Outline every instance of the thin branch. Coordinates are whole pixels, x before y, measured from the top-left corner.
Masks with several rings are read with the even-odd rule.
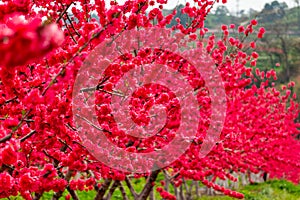
[[[66,123],[65,126],[71,130],[74,131],[78,131],[68,123]]]
[[[122,182],[120,182],[119,187],[120,190],[123,198],[123,200],[128,200],[128,198],[125,190],[122,184]]]
[[[180,199],[179,198],[178,188],[176,187],[174,182],[171,182],[172,187],[173,185],[174,194],[176,198],[176,199]]]
[[[87,1],[85,0],[84,1],[85,8],[86,22],[88,22],[89,18],[88,9],[87,5]]]
[[[86,147],[79,142],[74,140],[72,142],[77,144],[83,148],[84,149],[86,149]]]
[[[9,140],[10,140],[12,136],[12,132],[7,135],[0,139],[0,143],[4,143]]]
[[[65,18],[62,18],[64,22],[68,32],[71,38],[75,44],[79,44],[78,43],[73,36],[73,35],[70,30],[66,21]]]
[[[34,200],[38,200],[42,197],[43,193],[35,193],[35,195],[33,199]]]
[[[183,185],[181,183],[179,190],[179,196],[181,200],[185,200],[183,189]]]
[[[79,200],[79,199],[75,191],[71,189],[70,190],[70,186],[67,186],[67,189],[69,193],[73,199],[74,200]]]
[[[90,125],[96,129],[100,131],[107,132],[108,133],[112,133],[110,131],[103,129],[102,129],[96,125],[94,124],[84,117],[80,116],[81,115],[76,114],[76,116],[82,119],[88,123]]]
[[[131,193],[134,197],[135,200],[138,196],[138,195],[134,189],[131,183],[129,178],[126,176],[125,178],[125,182]]]
[[[154,183],[160,171],[161,170],[155,170],[157,171],[152,171],[150,175],[147,180],[146,184],[139,196],[138,199],[138,200],[142,200],[147,199],[150,194],[151,191],[153,187],[153,183]]]
[[[75,28],[73,24],[71,19],[70,18],[68,14],[66,16],[71,25],[72,28],[76,34],[76,35],[80,37],[81,35]]]
[[[5,101],[4,104],[7,104],[17,99],[17,96],[14,97],[10,99]],[[2,103],[2,105],[3,105],[3,104]]]
[[[53,161],[58,161],[59,163],[58,159],[57,159],[51,155],[44,149],[43,152],[45,155],[51,159],[55,160]],[[54,166],[55,168],[58,166]]]
[[[114,192],[117,188],[120,182],[121,181],[116,181],[118,180],[114,181],[114,182],[110,189],[109,190],[109,191],[105,199],[108,200],[110,200]]]
[[[114,90],[112,90],[112,92],[105,90],[102,89],[97,86],[98,87],[94,87],[84,88],[79,91],[81,92],[85,92],[96,91],[96,90],[109,94],[118,96],[122,97],[126,97],[125,95]]]
[[[166,175],[169,180],[170,181],[171,181],[179,176],[181,174],[178,172],[176,173],[172,176],[170,176],[166,170],[163,170],[163,173]]]
[[[30,122],[36,122],[34,120],[30,119],[24,119],[24,121],[29,123]]]
[[[61,19],[63,16],[74,2],[71,2],[66,8],[60,15],[58,19],[57,18],[56,23],[58,23]]]
[[[149,195],[149,200],[155,200],[154,189],[152,188]]]
[[[31,111],[31,110],[32,109],[28,110],[24,116],[22,118],[16,127],[14,127],[14,129],[7,135],[0,139],[0,143],[3,143],[11,139],[13,134],[14,133],[22,126],[22,122],[23,123],[25,118],[27,118],[27,117]]]
[[[25,140],[29,138],[36,133],[36,130],[32,130],[32,131],[20,139],[20,142],[24,142]]]
[[[72,152],[73,150],[72,149],[66,142],[59,138],[58,141],[59,139],[59,143],[60,142],[65,145],[66,145],[66,147],[70,149]]]
[[[105,181],[101,186],[97,193],[96,198],[95,196],[94,200],[102,200],[105,194],[105,193],[109,187],[112,181],[112,179],[106,179]]]

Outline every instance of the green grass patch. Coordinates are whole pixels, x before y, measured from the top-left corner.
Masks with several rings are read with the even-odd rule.
[[[245,196],[245,200],[300,200],[300,185],[295,185],[292,183],[285,180],[271,180],[264,183],[259,183],[245,186],[240,188],[236,191],[243,193]],[[76,191],[77,195],[78,195],[79,199],[86,200],[93,200],[96,195],[96,191]],[[218,196],[201,196],[200,200],[233,200],[235,199],[227,196],[220,195]],[[137,192],[141,192],[145,183],[145,179],[134,179],[132,182],[133,186]],[[123,200],[120,190],[116,189],[113,195],[112,200]],[[42,195],[41,200],[48,200],[52,198],[54,192],[47,192]],[[124,188],[127,194],[129,199],[133,199],[128,188],[124,182],[123,184]],[[161,186],[159,181],[163,180],[163,174],[159,174],[157,182],[157,186]],[[18,196],[19,197],[10,197],[11,200],[22,200],[22,197]],[[157,200],[162,199],[156,191],[155,196]],[[63,200],[68,193],[66,190],[63,195],[64,196],[59,199]],[[173,190],[170,186],[170,192],[173,192]],[[189,185],[190,183],[188,180],[187,182]]]
[[[245,200],[300,200],[300,185],[294,185],[293,183],[283,180],[273,180],[262,183],[248,185],[241,188],[237,191],[243,193],[245,196]],[[233,200],[235,199],[230,197],[224,196],[204,196],[199,199],[200,200]]]

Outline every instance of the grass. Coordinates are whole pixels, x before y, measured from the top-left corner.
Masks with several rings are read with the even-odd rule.
[[[294,185],[293,183],[283,180],[272,180],[264,183],[260,183],[256,184],[248,185],[241,188],[237,190],[245,195],[245,200],[300,200],[300,185]],[[96,191],[88,191],[90,192],[82,191],[77,191],[77,196],[78,194],[79,199],[86,200],[93,200],[96,195]],[[197,200],[234,200],[236,199],[226,196],[203,196]],[[139,192],[141,191],[145,183],[145,179],[133,179],[133,185],[136,191]],[[113,195],[113,200],[122,200],[122,196],[120,190],[116,189]],[[48,200],[52,198],[53,192],[48,192],[42,196],[41,200]],[[124,187],[127,194],[128,194],[129,199],[133,199],[133,197],[129,195],[130,193],[128,188]],[[10,200],[23,200],[20,196],[16,197],[11,197]],[[161,185],[159,183],[162,177],[158,177],[157,185]],[[156,199],[162,199],[156,192]],[[64,192],[62,199],[69,193]]]
[[[294,185],[294,184],[284,180],[271,180],[273,181],[268,181],[264,183],[262,183],[250,185],[245,186],[237,190],[245,195],[245,200],[300,200],[300,185]],[[202,199],[200,200],[233,200],[235,199],[230,197],[224,196],[205,196],[200,198]]]
[[[269,181],[265,183],[245,186],[240,192],[244,193],[245,195],[245,199],[250,200],[266,200],[270,199],[275,200],[300,200],[300,187],[299,185],[297,186],[289,182],[282,180],[272,180],[274,181]]]

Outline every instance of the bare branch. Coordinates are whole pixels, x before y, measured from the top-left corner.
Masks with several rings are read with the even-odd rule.
[[[125,179],[126,184],[129,189],[131,193],[134,197],[135,200],[138,196],[138,195],[134,189],[129,178],[126,176]]]
[[[9,140],[10,140],[12,136],[12,132],[7,135],[0,139],[0,143],[4,143]]]
[[[96,125],[94,124],[84,117],[80,116],[81,115],[76,114],[76,116],[82,119],[88,123],[90,125],[96,129],[100,131],[107,132],[108,133],[112,133],[110,131],[103,129],[102,129]]]
[[[112,181],[112,179],[106,179],[105,181],[101,186],[97,193],[96,198],[95,196],[94,200],[102,200],[105,194],[105,193],[109,187]]]
[[[120,190],[123,198],[123,200],[128,200],[128,198],[125,190],[122,184],[122,182],[120,182],[119,187]]]
[[[22,124],[27,117],[31,111],[31,109],[27,111],[25,115],[24,114],[22,118],[16,127],[14,127],[14,129],[7,135],[0,139],[0,143],[3,143],[11,139],[11,138],[14,132],[15,133],[22,125]]]
[[[64,125],[66,126],[66,127],[73,131],[78,131],[68,123]]]
[[[67,189],[69,193],[73,199],[74,200],[79,200],[79,199],[75,191],[71,189],[70,190],[70,186],[67,186]]]
[[[109,191],[105,199],[108,200],[110,200],[114,192],[117,188],[120,182],[118,181],[114,181],[114,182]]]
[[[66,8],[60,15],[58,19],[56,20],[56,24],[57,23],[61,20],[63,16],[74,2],[71,2]]]
[[[32,131],[20,139],[20,142],[24,142],[25,140],[29,138],[36,133],[36,130],[32,130]]]
[[[81,36],[79,32],[78,34],[78,32],[75,28],[73,24],[71,19],[70,18],[68,14],[66,16],[71,25],[72,29],[73,29],[77,36]]]
[[[78,43],[73,36],[73,35],[70,30],[66,21],[65,18],[62,18],[64,22],[68,32],[70,36],[75,44],[79,44]]]
[[[66,142],[59,138],[59,140],[58,138],[59,142],[61,142],[63,144],[72,151],[74,151],[72,149]]]
[[[157,171],[152,171],[150,175],[147,180],[146,184],[142,191],[139,195],[138,200],[142,200],[147,199],[147,198],[149,195],[153,187],[153,181],[154,183],[156,179],[160,171],[161,170],[155,170]]]

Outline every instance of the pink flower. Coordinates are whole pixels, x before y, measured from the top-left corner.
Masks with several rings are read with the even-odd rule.
[[[230,28],[233,29],[235,28],[235,24],[230,24]]]

